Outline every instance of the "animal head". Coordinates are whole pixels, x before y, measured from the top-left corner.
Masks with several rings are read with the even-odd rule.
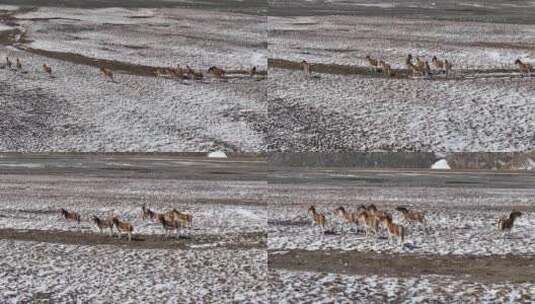
[[[216,70],[217,68],[214,66],[213,66],[209,68],[208,71],[208,72],[212,72]]]
[[[336,207],[335,212],[337,214],[344,214],[345,212],[345,208],[341,206],[337,208]]]
[[[403,213],[407,213],[408,211],[408,209],[404,207],[399,206],[399,207],[396,208],[396,210],[401,212]]]
[[[374,204],[370,204],[366,209],[369,211],[376,212],[377,210],[376,206]]]
[[[314,206],[310,206],[308,210],[308,212],[313,213],[317,212],[316,211]]]
[[[515,64],[522,64],[521,60],[520,59],[516,59]]]
[[[96,222],[100,222],[100,220],[97,216],[93,215],[92,214],[92,218],[91,218],[93,222],[98,223]]]
[[[437,57],[435,56],[432,57],[432,62],[438,61]]]
[[[410,54],[408,54],[407,58],[410,59],[412,59],[412,55]]]
[[[510,215],[510,218],[514,218],[513,219],[521,216],[522,214],[521,212],[517,211],[512,211]]]

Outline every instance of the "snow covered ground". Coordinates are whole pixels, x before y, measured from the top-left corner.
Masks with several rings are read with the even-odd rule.
[[[193,229],[185,229],[182,233],[191,236],[208,234],[213,235],[221,235],[231,233],[264,232],[266,225],[266,211],[260,200],[262,195],[261,189],[266,187],[266,182],[166,180],[138,179],[74,178],[43,176],[10,175],[0,177],[0,187],[2,191],[0,211],[0,228],[80,231],[85,232],[98,231],[90,220],[92,214],[102,217],[116,215],[134,225],[134,232],[142,234],[163,234],[162,225],[142,220],[140,207],[144,204],[152,210],[162,212],[175,208],[181,211],[191,212],[193,216]],[[60,217],[59,208],[79,212],[82,217],[81,225],[67,222]]]
[[[366,55],[381,59],[391,64],[393,68],[405,68],[405,59],[408,53],[422,57],[431,62],[432,57],[446,58],[453,63],[455,69],[472,69],[515,68],[514,61],[518,58],[535,61],[535,54],[532,43],[535,33],[535,25],[525,24],[506,24],[483,22],[468,22],[395,18],[389,17],[370,17],[340,16],[273,17],[269,17],[269,57],[297,61],[306,60],[312,63],[333,63],[347,65],[368,66]]]
[[[100,303],[104,302],[145,303],[197,303],[234,302],[267,303],[267,253],[265,249],[265,237],[267,213],[262,199],[268,183],[260,178],[264,168],[258,158],[233,156],[229,159],[215,159],[204,156],[142,155],[1,154],[0,162],[0,303],[26,303],[43,301],[54,303]],[[164,238],[161,225],[140,219],[140,208],[143,204],[155,211],[166,211],[172,208],[193,213],[193,229],[181,229],[181,239]],[[98,234],[98,230],[88,221],[93,214],[104,217],[116,215],[134,225],[133,238],[131,242]],[[79,212],[83,218],[80,224],[66,222],[59,214],[59,208]]]
[[[291,70],[289,66],[274,62],[269,71],[269,119],[267,135],[271,150],[282,151],[371,151],[375,150],[416,151],[524,151],[534,148],[535,136],[531,127],[535,122],[533,114],[535,102],[532,92],[535,87],[534,77],[522,77],[513,62],[518,58],[525,62],[535,62],[534,47],[528,37],[535,37],[535,24],[524,24],[463,21],[455,19],[439,20],[422,18],[418,15],[412,18],[392,17],[385,12],[384,16],[334,15],[273,16],[269,18],[269,58],[287,60],[295,64],[305,60],[312,64],[313,78],[307,80],[301,71]],[[430,62],[433,56],[453,62],[453,71],[448,81],[437,73],[434,80],[409,79],[405,76],[389,79],[368,71],[367,55],[388,62],[394,69],[405,70],[405,57],[410,53]],[[330,65],[334,71],[336,65],[364,69],[354,73],[338,73],[326,70]],[[314,64],[322,64],[323,72],[314,73]],[[327,3],[325,10],[332,8]]]
[[[261,77],[254,78],[240,74],[229,74],[227,80],[218,80],[207,75],[203,81],[179,80],[141,76],[127,69],[114,71],[115,83],[100,76],[98,66],[113,62],[132,66],[141,65],[145,67],[190,66],[205,73],[208,67],[215,65],[228,70],[248,70],[256,64],[258,71],[266,71],[266,18],[251,15],[177,9],[134,9],[112,8],[92,10],[67,8],[44,7],[28,12],[14,15],[17,29],[24,32],[24,43],[0,46],[0,57],[18,58],[22,60],[22,71],[10,70],[0,63],[0,104],[0,125],[3,131],[0,141],[0,150],[7,151],[195,151],[265,151],[264,137],[258,125],[264,121],[267,114],[265,86]],[[53,78],[42,71],[43,62],[52,68]],[[88,65],[77,64],[81,60]],[[32,47],[32,52],[23,51]]]
[[[96,246],[70,245],[0,240],[0,295],[3,303],[26,303],[43,301],[57,303],[96,303],[109,302],[136,303],[197,303],[232,302],[267,303],[267,256],[265,251],[260,249],[244,250],[211,249],[207,250],[136,250],[126,249],[116,246]]]
[[[532,79],[475,79],[459,81],[437,81],[373,78],[357,75],[339,75],[321,74],[319,79],[306,80],[301,72],[270,68],[268,87],[270,104],[268,110],[269,114],[268,139],[272,149],[282,151],[362,151],[385,150],[422,151],[430,152],[445,151],[455,152],[466,151],[525,151],[534,147],[535,135],[532,126],[535,121],[535,98],[532,93],[535,83]]]
[[[266,58],[266,17],[250,15],[214,12],[207,10],[191,10],[178,8],[144,9],[111,8],[91,9],[84,9],[49,7],[41,7],[34,11],[16,16],[22,27],[27,28],[27,33],[32,41],[28,46],[37,49],[81,54],[93,58],[108,59],[154,66],[187,65],[204,70],[213,65],[220,66],[227,69],[248,69],[255,65],[260,69],[265,70],[267,65]]]
[[[366,177],[358,178],[358,173],[353,177],[355,182],[319,183],[307,179],[305,173],[302,184],[285,183],[273,185],[272,195],[269,199],[268,228],[268,247],[272,250],[303,249],[310,250],[331,249],[352,250],[368,252],[438,255],[535,255],[535,237],[532,232],[535,227],[535,217],[533,213],[535,206],[535,192],[529,188],[516,188],[513,184],[500,186],[471,185],[479,179],[469,180],[456,186],[456,181],[447,182],[445,187],[419,186],[417,179],[412,186],[400,186],[388,181],[383,185],[366,185]],[[394,222],[401,223],[401,214],[394,209],[398,206],[405,206],[409,209],[423,211],[427,219],[425,228],[420,225],[410,226],[403,224],[407,229],[406,236],[402,247],[395,242],[389,243],[385,229],[381,228],[378,238],[367,238],[362,230],[357,234],[356,227],[345,223],[334,214],[334,209],[342,205],[347,210],[354,210],[362,204],[366,205],[373,204],[393,215]],[[520,210],[523,214],[515,223],[512,233],[507,235],[505,241],[497,230],[496,223],[501,216],[508,215],[513,209]],[[307,210],[310,205],[315,205],[317,210],[326,216],[328,233],[322,235],[319,227],[313,225]],[[529,175],[525,177],[528,184],[531,179]],[[489,178],[481,175],[480,180]],[[348,175],[346,179],[351,180],[352,176]]]
[[[179,82],[174,80],[121,74],[115,75],[116,84],[101,77],[97,68],[59,61],[7,48],[3,53],[8,56],[21,58],[27,74],[3,70],[0,74],[0,81],[9,85],[0,87],[0,101],[4,106],[0,113],[4,133],[0,142],[0,149],[6,151],[145,151],[206,151],[222,149],[226,151],[260,151],[264,145],[263,135],[248,124],[247,117],[254,115],[261,117],[266,115],[264,86],[259,82],[238,78],[223,82],[210,79],[201,83],[189,81]],[[53,68],[54,79],[39,71],[44,61]]]
[[[279,270],[274,271],[270,270],[269,275],[270,299],[279,303],[333,303],[383,303],[387,302],[398,303],[517,303],[529,303],[535,299],[535,285],[531,283],[483,283],[466,280],[453,279],[446,276],[438,276],[430,275],[418,277],[401,278],[395,277],[348,275],[329,273],[298,272]]]

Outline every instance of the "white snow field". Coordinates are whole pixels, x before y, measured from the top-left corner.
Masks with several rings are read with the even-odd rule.
[[[118,246],[93,246],[54,244],[24,241],[0,240],[0,297],[3,303],[33,303],[37,302],[64,303],[107,303],[111,302],[134,303],[226,303],[234,302],[267,303],[267,256],[264,250],[259,249],[243,250],[214,249],[184,250],[167,250],[149,249],[139,250],[125,249]]]
[[[366,184],[366,177],[359,178],[358,174],[346,175],[348,180],[355,179],[354,184],[341,181],[337,184],[313,182],[314,175],[303,175],[302,179],[303,183],[284,183],[272,185],[272,195],[269,199],[268,228],[268,249],[275,250],[302,249],[307,250],[340,250],[383,253],[435,255],[535,255],[535,237],[532,232],[535,227],[535,217],[533,213],[535,206],[535,191],[527,186],[519,188],[510,183],[498,186],[472,185],[481,181],[489,180],[488,176],[471,177],[464,182],[450,181],[444,186],[417,185],[425,182],[425,175],[414,174],[415,184],[404,187],[387,182],[383,185]],[[333,213],[336,208],[341,206],[353,212],[359,206],[373,204],[380,209],[391,213],[395,223],[401,223],[407,230],[402,246],[395,240],[389,242],[385,229],[381,227],[377,238],[365,236],[363,226],[357,234],[355,225],[351,225],[343,221]],[[404,206],[410,209],[424,212],[427,222],[425,226],[419,224],[408,225],[402,221],[400,212],[394,209],[399,206]],[[516,209],[524,213],[515,223],[512,232],[503,237],[497,229],[497,221],[502,216],[508,216],[511,211]],[[322,235],[320,227],[312,225],[312,219],[306,210],[312,205],[326,216],[328,234]],[[401,176],[412,173],[392,172],[393,176]],[[524,179],[529,182],[533,178],[528,175]]]
[[[0,127],[4,130],[0,140],[0,151],[155,151],[166,152],[173,151],[204,152],[220,150],[227,151],[265,151],[265,140],[259,125],[267,115],[264,75],[251,76],[231,71],[247,71],[256,65],[259,72],[267,70],[265,17],[225,12],[179,9],[129,9],[123,8],[85,9],[41,7],[34,10],[15,13],[9,16],[17,24],[4,30],[17,30],[17,37],[25,37],[16,43],[11,38],[0,45],[0,57],[21,58],[22,70],[5,68],[5,58],[0,63]],[[156,77],[148,71],[160,67],[174,67],[178,64],[203,71],[206,79],[198,81]],[[213,65],[229,70],[227,79],[219,80],[207,74],[207,68]],[[105,78],[99,73],[99,66],[120,65],[114,72],[115,83]],[[52,67],[52,77],[43,72],[43,62]]]
[[[535,38],[535,24],[509,24],[486,22],[473,22],[454,20],[436,20],[393,18],[388,16],[380,17],[338,16],[269,17],[269,57],[297,61],[306,60],[312,63],[340,64],[345,65],[368,66],[366,55],[381,59],[391,64],[393,68],[405,68],[405,59],[408,53],[425,58],[430,62],[433,56],[448,60],[454,64],[454,70],[476,69],[481,70],[496,68],[515,68],[514,61],[518,58],[535,61],[535,53],[530,42]]]
[[[329,273],[297,272],[280,270],[274,271],[270,270],[269,275],[270,299],[279,303],[347,303],[483,303],[528,303],[535,298],[535,285],[528,283],[482,283],[475,281],[454,279],[446,276],[425,275],[427,276],[403,278],[376,276],[348,275]]]
[[[262,199],[268,183],[260,178],[265,174],[262,160],[234,155],[229,159],[213,159],[200,152],[197,156],[156,155],[150,154],[41,154],[0,154],[0,303],[119,303],[267,303],[267,263],[266,240],[267,212]],[[182,228],[179,235],[166,236],[161,224],[141,217],[141,208],[144,204],[153,211],[164,212],[174,208],[192,213],[192,228]],[[99,231],[90,220],[93,214],[105,219],[113,215],[133,225],[133,240],[118,239],[116,229],[113,237]],[[66,221],[59,213],[60,207],[81,214],[81,223]]]
[[[535,87],[535,78],[521,75],[514,63],[518,57],[525,62],[535,63],[534,47],[531,42],[535,37],[535,24],[465,21],[462,16],[436,19],[418,16],[407,18],[374,12],[372,16],[360,16],[357,8],[346,17],[343,12],[333,10],[333,14],[307,15],[307,7],[295,12],[295,16],[275,16],[269,18],[269,53],[270,63],[268,87],[269,97],[269,121],[267,135],[270,149],[278,151],[434,151],[525,151],[533,148],[535,141],[534,124],[535,96],[531,93]],[[407,77],[405,59],[408,53],[430,62],[433,56],[453,62],[453,69],[448,80],[433,66],[433,80]],[[384,60],[397,70],[398,76],[389,79],[373,71],[366,59],[367,54],[379,60]],[[308,79],[297,68],[302,59],[312,64],[313,77]]]
[[[153,211],[164,212],[174,208],[193,214],[193,229],[183,229],[181,233],[188,236],[203,235],[223,235],[231,233],[265,232],[267,214],[261,201],[262,189],[266,188],[266,182],[216,181],[166,180],[156,181],[150,178],[132,180],[128,178],[120,179],[115,178],[89,177],[81,178],[45,176],[10,175],[0,177],[1,200],[0,215],[0,229],[29,229],[94,233],[98,231],[90,219],[93,214],[105,218],[114,215],[134,225],[134,234],[150,234],[163,235],[164,231],[161,224],[141,219],[141,206],[144,204]],[[82,222],[78,224],[65,221],[58,212],[60,208],[78,212],[82,217]],[[28,185],[27,191],[21,191],[20,185]]]
[[[535,136],[532,126],[535,121],[535,97],[531,93],[535,87],[535,81],[520,78],[508,80],[501,79],[487,80],[478,79],[458,81],[443,81],[431,82],[424,80],[370,78],[365,76],[349,76],[321,74],[321,79],[306,80],[300,71],[290,71],[279,69],[270,69],[268,88],[270,104],[268,109],[270,122],[268,136],[272,149],[284,151],[367,151],[381,150],[424,151],[428,152],[445,151],[453,152],[468,151],[525,151],[532,148]]]
[[[36,10],[16,16],[22,27],[27,28],[27,34],[32,40],[27,46],[41,50],[75,53],[94,58],[123,61],[153,66],[173,66],[177,64],[186,65],[204,70],[213,65],[219,65],[228,69],[250,68],[255,65],[264,71],[267,65],[266,56],[266,26],[265,17],[214,11],[177,8],[153,8],[139,9],[117,8],[85,9],[50,7],[41,7]]]

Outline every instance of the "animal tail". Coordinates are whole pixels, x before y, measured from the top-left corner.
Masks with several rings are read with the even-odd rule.
[[[405,237],[405,230],[404,226],[400,226],[401,230],[400,233],[401,231],[400,235],[401,241],[403,244]]]

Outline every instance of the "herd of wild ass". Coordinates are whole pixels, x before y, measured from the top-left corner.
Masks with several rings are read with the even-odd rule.
[[[388,235],[389,243],[396,237],[401,245],[402,245],[406,235],[406,229],[401,223],[394,223],[392,214],[384,210],[378,209],[374,204],[367,206],[362,205],[352,212],[347,210],[343,207],[338,207],[334,212],[335,216],[352,225],[356,225],[357,233],[360,227],[364,227],[366,237],[377,237],[380,232],[380,228],[384,228]],[[427,223],[426,218],[424,213],[420,211],[410,210],[405,207],[399,206],[395,210],[400,212],[403,224],[409,226],[421,225],[425,233]],[[515,220],[523,214],[521,212],[513,210],[509,216],[503,216],[498,219],[497,226],[499,232],[501,232],[504,240],[507,233],[512,230]],[[308,209],[308,213],[312,216],[313,223],[321,228],[323,234],[325,232],[325,226],[327,222],[325,214],[317,211],[314,205]]]
[[[181,212],[174,208],[173,209],[163,213],[159,213],[151,210],[144,205],[141,208],[141,217],[143,221],[148,220],[161,224],[167,238],[170,232],[174,231],[177,237],[181,228],[192,228],[192,214],[187,212]],[[109,229],[110,236],[113,236],[114,227],[117,231],[117,235],[120,240],[122,234],[126,234],[130,242],[131,240],[134,227],[131,223],[125,221],[121,221],[116,215],[105,219],[100,218],[96,215],[92,215],[90,220],[101,233],[107,229]],[[69,222],[75,222],[79,224],[82,219],[79,213],[61,208],[60,211],[62,217]]]
[[[195,70],[188,66],[182,68],[179,64],[175,67],[163,68],[156,68],[153,72],[156,77],[176,78],[182,80],[200,80],[204,79],[205,75],[201,70]],[[5,57],[6,61],[2,67],[14,70],[23,70],[22,61],[18,58],[16,58],[15,65],[9,57]],[[216,66],[211,66],[206,72],[206,74],[211,74],[218,79],[224,79],[226,76],[226,71],[223,69]],[[105,67],[100,67],[99,69],[102,76],[115,82],[112,69]],[[52,68],[45,63],[42,66],[42,71],[52,77]],[[257,74],[256,65],[249,70],[249,76],[254,78]]]
[[[442,60],[435,56],[433,56],[431,60],[432,68],[428,61],[418,56],[417,55],[415,61],[413,61],[413,56],[409,53],[405,60],[405,65],[411,77],[423,77],[427,79],[432,79],[433,75],[438,74],[444,74],[447,79],[453,67],[452,63],[446,59]],[[392,69],[391,65],[384,61],[367,55],[365,58],[374,72],[379,73],[383,73],[387,78],[399,76],[397,72]],[[530,77],[534,69],[532,64],[523,62],[518,58],[514,63],[518,68],[522,75]],[[312,75],[312,65],[305,60],[304,59],[301,63],[305,77],[310,78]]]

